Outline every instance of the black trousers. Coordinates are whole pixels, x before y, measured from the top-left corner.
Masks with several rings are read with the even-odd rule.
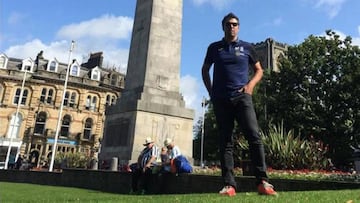
[[[233,154],[234,142],[233,138],[234,122],[236,121],[240,125],[245,137],[249,144],[250,157],[254,168],[255,176],[257,180],[256,184],[259,184],[263,180],[268,180],[266,169],[264,147],[259,132],[258,124],[251,95],[242,92],[238,97],[231,99],[212,99],[213,106],[219,132],[219,139],[220,159],[223,179],[225,185],[230,185],[236,188],[237,187],[234,175],[234,161]]]
[[[144,173],[143,168],[138,168],[133,171],[132,174],[132,190],[135,192],[141,190],[145,190],[146,192],[149,188],[149,184],[151,180],[152,170],[151,168],[147,168]]]

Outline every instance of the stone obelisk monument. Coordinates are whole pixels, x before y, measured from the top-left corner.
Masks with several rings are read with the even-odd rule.
[[[164,140],[169,137],[174,140],[186,157],[192,158],[193,119],[194,115],[194,111],[185,107],[185,103],[182,96],[179,91],[180,75],[181,38],[182,26],[182,0],[137,0],[136,9],[124,91],[116,104],[107,109],[106,114],[104,137],[99,158],[102,160],[108,160],[116,156],[121,161],[128,163],[136,162],[138,156],[144,147],[143,144],[147,136],[151,137],[159,147],[163,145]]]

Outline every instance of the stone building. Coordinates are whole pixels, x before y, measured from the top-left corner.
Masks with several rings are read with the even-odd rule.
[[[11,155],[24,155],[37,167],[45,161],[50,161],[58,122],[60,120],[57,147],[57,151],[68,152],[82,152],[86,154],[98,151],[103,134],[106,106],[112,105],[119,98],[124,86],[124,75],[116,71],[102,67],[103,56],[101,52],[90,54],[88,61],[82,64],[74,59],[70,65],[59,62],[56,58],[44,59],[42,50],[34,60],[30,58],[20,59],[10,57],[0,52],[0,162],[5,161],[8,148],[11,141]],[[66,71],[69,66],[69,76],[65,95],[64,90]],[[61,102],[63,102],[63,108],[61,119],[59,117]],[[63,95],[65,99],[62,101]]]
[[[272,39],[272,38],[268,38],[264,41],[260,42],[254,44],[256,50],[259,56],[261,64],[264,69],[270,69],[277,72],[279,71],[278,62],[280,57],[285,57],[285,53],[288,49],[288,45],[283,43],[278,42]]]

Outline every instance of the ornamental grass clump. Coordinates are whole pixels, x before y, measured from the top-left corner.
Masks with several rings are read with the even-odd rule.
[[[283,125],[271,125],[267,133],[262,132],[262,137],[265,149],[266,154],[266,158],[268,165],[275,169],[308,169],[312,170],[327,169],[329,164],[328,158],[325,155],[327,151],[327,147],[320,141],[316,141],[312,136],[310,140],[302,139],[298,136],[294,136],[294,130],[286,131],[283,127]]]

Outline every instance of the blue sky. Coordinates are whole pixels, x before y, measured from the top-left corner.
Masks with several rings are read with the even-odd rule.
[[[196,120],[201,113],[201,98],[207,95],[201,79],[200,70],[208,44],[222,38],[221,20],[228,12],[233,12],[240,17],[240,38],[253,43],[260,42],[270,37],[277,41],[291,45],[298,44],[310,35],[323,35],[326,29],[332,29],[343,37],[352,36],[354,45],[360,45],[360,19],[358,15],[360,4],[360,0],[228,0],[183,0],[183,20],[182,43],[180,92],[183,94],[188,107],[196,110]],[[87,59],[90,52],[104,51],[104,65],[125,72],[127,64],[136,0],[25,0],[0,0],[0,53],[5,53],[8,57],[25,58],[30,57],[34,60],[39,50],[44,50],[44,57],[49,59],[56,58],[61,62],[67,63],[69,49],[71,40],[75,40],[76,44],[72,56],[81,62]]]

